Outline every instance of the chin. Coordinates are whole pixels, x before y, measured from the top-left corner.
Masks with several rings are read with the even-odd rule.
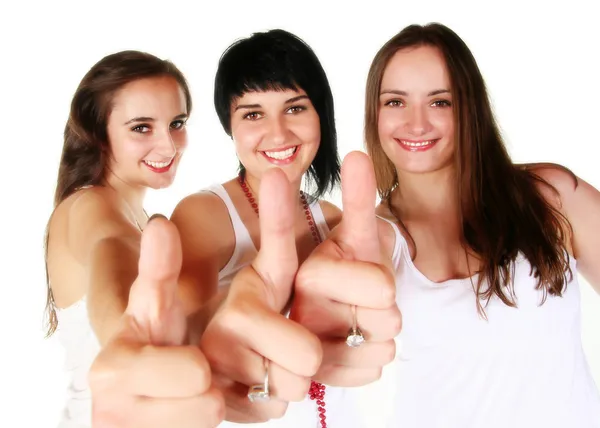
[[[419,158],[402,156],[395,156],[393,157],[389,157],[396,169],[407,173],[420,174],[430,173],[445,169],[454,165],[454,157],[452,156],[447,157],[435,156],[423,156]]]
[[[306,172],[308,169],[308,167],[305,169],[299,166],[293,166],[295,167],[287,168],[283,167],[282,169],[290,182],[296,182],[302,180],[303,176]]]
[[[396,168],[400,171],[415,174],[424,174],[431,173],[446,169],[452,166],[454,162],[450,161],[449,162],[445,162],[417,163],[399,163],[395,164]]]
[[[174,176],[166,178],[168,177],[166,177],[157,179],[149,180],[146,181],[146,187],[156,190],[164,189],[169,187],[173,184],[174,180]]]

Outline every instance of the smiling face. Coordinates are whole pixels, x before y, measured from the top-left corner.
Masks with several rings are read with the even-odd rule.
[[[383,75],[379,97],[378,133],[382,148],[399,172],[423,173],[435,171],[452,165],[455,148],[451,84],[445,61],[439,50],[430,46],[404,49],[396,52],[387,65]]]
[[[281,168],[286,174],[291,182],[299,182],[310,166],[318,150],[321,138],[319,117],[309,98],[303,90],[272,90],[247,92],[231,103],[231,131],[239,160],[245,168],[248,176],[259,179],[264,171],[275,166]]]
[[[108,166],[109,172],[130,185],[148,187],[156,189],[167,187],[173,182],[179,161],[187,144],[187,135],[185,124],[187,117],[186,99],[183,90],[175,79],[169,76],[138,79],[125,85],[113,97],[112,107],[107,126],[110,151]]]

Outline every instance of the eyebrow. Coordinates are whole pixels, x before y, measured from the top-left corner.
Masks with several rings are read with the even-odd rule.
[[[380,93],[380,97],[382,95],[388,94],[392,94],[404,96],[408,96],[408,92],[400,90],[384,90]],[[438,89],[433,91],[429,92],[427,96],[433,96],[442,94],[446,93],[450,94],[452,92],[448,89]]]
[[[239,110],[240,109],[250,109],[259,108],[262,106],[259,104],[241,104],[236,106],[235,111]],[[300,95],[286,100],[284,104],[290,104],[298,101],[303,99],[307,99],[310,98],[306,95]]]
[[[133,118],[125,123],[124,124],[124,125],[128,125],[132,123],[149,122],[153,122],[157,119],[151,117],[147,117],[141,116],[143,117],[137,117]],[[185,119],[189,116],[185,113],[181,113],[173,118],[173,120]]]

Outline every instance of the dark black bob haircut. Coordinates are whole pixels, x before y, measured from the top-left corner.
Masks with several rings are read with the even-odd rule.
[[[227,48],[220,59],[215,79],[214,96],[215,110],[226,133],[231,137],[231,119],[230,108],[233,101],[247,92],[277,90],[305,90],[320,119],[321,143],[307,174],[307,182],[317,187],[312,196],[318,198],[334,188],[340,182],[340,162],[337,150],[337,135],[335,125],[333,96],[325,71],[312,49],[302,40],[289,32],[279,29],[275,29],[265,32],[255,33],[249,37],[237,41]],[[240,163],[240,174],[244,177],[245,169]]]

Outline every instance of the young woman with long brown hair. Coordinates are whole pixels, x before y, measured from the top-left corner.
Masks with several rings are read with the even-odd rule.
[[[60,423],[61,427],[90,427],[92,417],[91,394],[88,382],[88,371],[99,350],[119,328],[128,303],[130,288],[136,277],[142,232],[148,221],[143,205],[146,189],[164,188],[172,184],[180,159],[187,144],[186,123],[192,107],[190,92],[184,75],[170,62],[146,53],[135,51],[123,51],[106,56],[93,66],[84,77],[75,92],[64,134],[64,144],[59,168],[54,210],[48,225],[46,253],[48,291],[49,335],[56,331],[66,350],[67,368],[70,378],[67,404]],[[138,395],[146,396],[141,402],[152,403],[139,384]],[[211,409],[207,408],[205,421],[211,421]],[[136,402],[134,409],[142,405]]]
[[[377,213],[391,222],[396,235],[393,262],[396,273],[397,301],[403,317],[399,371],[392,426],[413,427],[600,427],[600,397],[589,370],[581,343],[578,270],[600,291],[600,192],[562,166],[547,164],[513,164],[505,147],[493,114],[483,78],[469,48],[451,29],[439,24],[406,27],[380,49],[372,63],[367,80],[365,132],[368,151],[373,160],[381,202]]]

